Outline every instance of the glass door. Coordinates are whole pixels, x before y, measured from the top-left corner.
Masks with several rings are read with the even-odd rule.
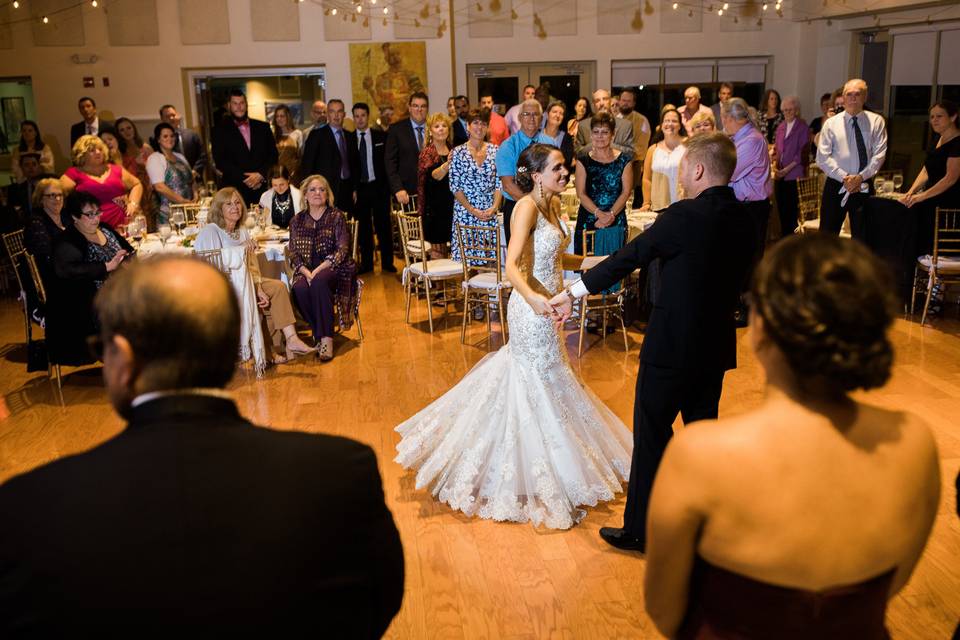
[[[481,94],[492,93],[495,105],[499,106],[501,113],[521,100],[524,86],[545,84],[549,85],[551,97],[562,101],[567,105],[567,114],[572,113],[577,99],[582,95],[589,96],[594,89],[595,79],[595,61],[548,64],[511,63],[499,64],[475,64],[467,65],[468,84],[468,96],[472,104],[476,104]]]

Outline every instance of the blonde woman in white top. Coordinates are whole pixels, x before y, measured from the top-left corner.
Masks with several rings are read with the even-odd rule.
[[[648,149],[644,163],[642,183],[643,198],[642,211],[658,211],[681,199],[678,184],[678,172],[680,163],[685,151],[681,134],[681,115],[676,109],[667,109],[662,113],[660,128],[664,138]]]

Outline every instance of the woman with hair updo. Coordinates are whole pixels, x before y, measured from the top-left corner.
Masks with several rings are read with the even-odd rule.
[[[863,245],[823,233],[789,237],[773,246],[754,273],[748,340],[766,375],[766,396],[759,408],[735,417],[691,426],[674,435],[658,468],[647,524],[646,608],[661,633],[674,638],[817,638],[875,640],[890,638],[884,626],[885,604],[906,584],[924,548],[938,508],[940,487],[938,455],[930,429],[917,416],[868,404],[850,396],[850,391],[880,387],[888,380],[894,355],[887,335],[896,310],[884,266]]]
[[[507,251],[506,274],[514,288],[507,307],[511,341],[479,362],[456,386],[396,429],[401,435],[396,462],[417,471],[416,488],[428,487],[439,500],[468,515],[499,521],[528,522],[562,530],[573,526],[586,515],[579,506],[612,500],[628,479],[633,435],[572,370],[558,327],[559,316],[548,300],[563,289],[562,270],[579,268],[582,258],[564,253],[571,239],[565,222],[560,218],[560,194],[566,186],[568,174],[561,151],[552,145],[534,143],[521,152],[515,173],[515,185],[526,195],[517,202],[512,215],[512,231]]]
[[[454,198],[450,189],[449,176],[452,139],[452,128],[448,117],[441,113],[433,113],[426,119],[427,135],[418,160],[418,212],[422,221],[424,238],[430,245],[430,257],[437,259],[445,257],[450,242],[453,220]]]

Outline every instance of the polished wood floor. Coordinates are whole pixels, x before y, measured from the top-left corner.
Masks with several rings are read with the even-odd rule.
[[[614,551],[598,538],[599,526],[620,524],[624,499],[590,510],[587,519],[569,532],[544,531],[525,525],[470,520],[436,503],[428,493],[414,490],[412,476],[392,461],[398,437],[392,428],[445,391],[490,349],[480,322],[468,335],[473,344],[459,344],[459,315],[438,322],[435,335],[428,334],[423,303],[413,309],[414,326],[403,322],[402,290],[397,277],[368,276],[363,303],[365,342],[338,338],[336,360],[324,365],[312,359],[270,370],[263,381],[242,370],[230,386],[242,410],[251,420],[277,429],[340,434],[359,439],[377,450],[388,503],[401,530],[407,563],[406,597],[387,637],[399,639],[440,638],[512,639],[557,638],[588,639],[650,638],[658,636],[644,612],[643,578],[645,563],[639,555]],[[952,307],[948,318],[923,329],[913,321],[899,320],[893,330],[897,359],[893,380],[883,389],[865,396],[873,403],[915,411],[932,424],[939,444],[944,487],[940,514],[923,559],[909,586],[890,605],[888,624],[895,638],[923,640],[947,638],[960,617],[960,522],[956,516],[954,482],[960,463],[960,324]],[[54,459],[91,448],[119,431],[123,427],[106,402],[98,368],[68,369],[61,408],[45,374],[25,374],[21,317],[13,300],[0,299],[0,388],[5,404],[0,407],[0,481]],[[567,345],[581,374],[595,392],[630,426],[641,333],[631,330],[629,351],[616,333],[592,347],[577,362],[575,335],[568,332]],[[740,335],[740,367],[726,378],[720,410],[725,415],[750,409],[762,399],[762,374]]]

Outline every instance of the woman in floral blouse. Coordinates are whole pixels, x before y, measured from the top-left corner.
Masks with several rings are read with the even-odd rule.
[[[455,148],[451,153],[449,174],[450,188],[454,195],[454,222],[451,246],[452,259],[462,261],[460,239],[456,231],[456,224],[496,228],[498,223],[496,214],[502,200],[501,185],[496,168],[497,145],[485,142],[491,113],[486,108],[481,111],[474,109],[469,112],[467,117],[469,138],[466,143]]]

